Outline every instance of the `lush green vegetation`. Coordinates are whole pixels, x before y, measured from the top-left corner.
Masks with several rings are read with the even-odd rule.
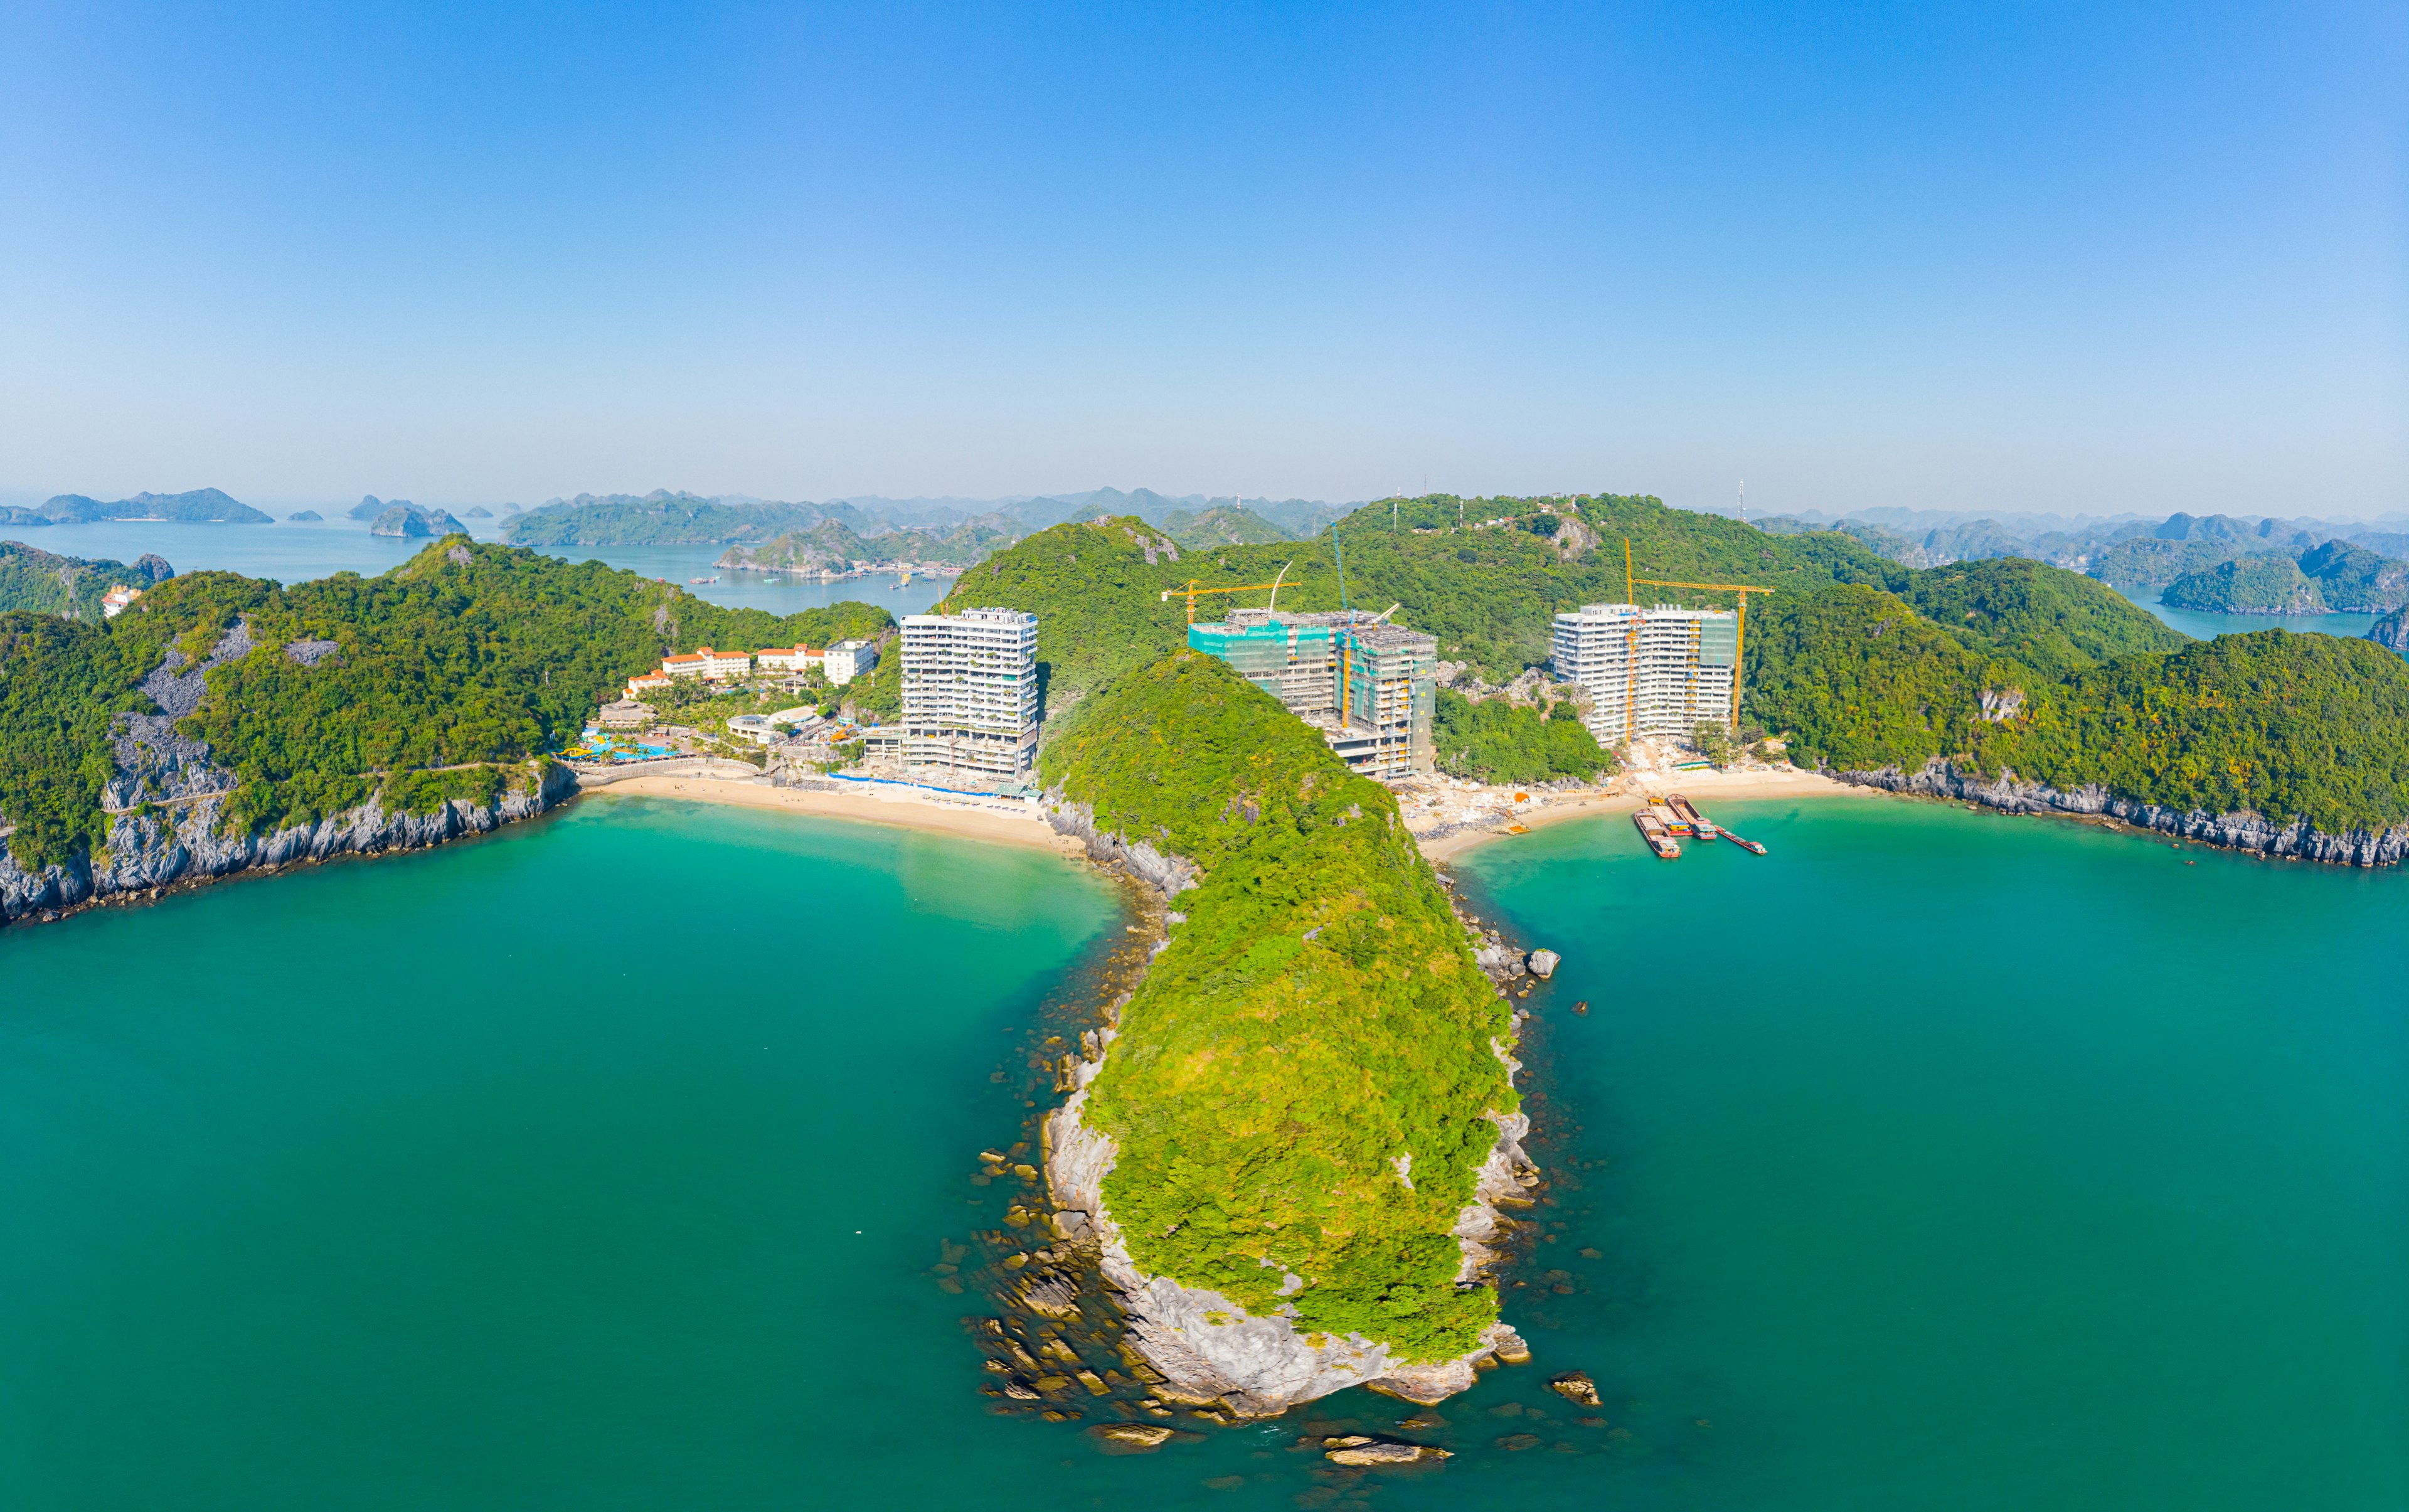
[[[2276,630],[2200,641],[2169,656],[2124,658],[2076,674],[2000,731],[1991,760],[2062,788],[2096,782],[2118,794],[2183,810],[2258,812],[2280,823],[2302,817],[2325,832],[2385,828],[2409,820],[2409,662],[2368,641]]]
[[[1888,584],[1920,614],[1952,630],[1961,641],[1980,653],[2018,662],[2039,673],[2056,675],[2116,655],[2177,650],[2188,641],[2148,612],[2096,580],[2026,558],[1998,557],[1907,572]]]
[[[2125,798],[2186,810],[2258,812],[2281,824],[2301,817],[2330,832],[2409,821],[2409,663],[2374,643],[2274,630],[2189,643],[2173,653],[2120,655],[2051,677],[1985,654],[1885,593],[1840,586],[1778,608],[1750,639],[1749,713],[1789,737],[1793,759],[1839,770],[1918,769],[1936,756],[1990,775],[2006,770],[2067,790],[2096,783]]]
[[[1006,532],[974,520],[939,531],[900,530],[864,538],[841,522],[827,521],[807,531],[786,532],[758,546],[733,546],[717,563],[723,569],[815,571],[850,569],[855,563],[888,569],[899,563],[966,565],[985,557]]]
[[[1247,509],[1224,504],[1200,511],[1174,511],[1163,516],[1160,527],[1184,549],[1209,550],[1224,545],[1267,544],[1292,539],[1285,529]]]
[[[2165,587],[2163,601],[2172,607],[2217,612],[2276,614],[2325,613],[2328,607],[2316,583],[2305,576],[2290,554],[2277,552],[2229,558],[2205,569],[2187,573]]]
[[[15,540],[0,540],[0,611],[22,610],[53,613],[95,621],[105,617],[101,598],[115,584],[144,590],[174,575],[172,568],[160,556],[146,554],[131,565],[107,559],[83,559],[51,554]]]
[[[1464,934],[1382,786],[1349,773],[1311,729],[1216,659],[1182,651],[1132,672],[1098,697],[1092,716],[1046,750],[1045,778],[1095,809],[1098,825],[1195,859],[1205,878],[1179,901],[1188,915],[1128,1006],[1087,1116],[1119,1145],[1104,1194],[1139,1264],[1149,1272],[1219,1291],[1260,1316],[1292,1303],[1300,1328],[1386,1340],[1409,1359],[1435,1360],[1467,1351],[1498,1308],[1493,1290],[1456,1289],[1459,1246],[1450,1233],[1496,1132],[1483,1114],[1517,1106],[1490,1043],[1510,1033],[1508,1012],[1469,957]],[[1280,1295],[1283,1272],[1304,1277],[1303,1291]],[[1410,1156],[1410,1187],[1394,1163]]]
[[[1867,770],[1896,765],[1912,772],[1932,757],[1965,749],[1971,742],[1968,730],[1994,665],[1891,594],[1847,584],[1776,601],[1760,616],[1753,616],[1746,654],[1744,714],[1788,738],[1790,757],[1800,765]],[[2021,669],[1998,664],[1997,677],[2010,686],[2026,680]]]
[[[2093,554],[2088,575],[2115,586],[2129,589],[2162,588],[2187,574],[2203,570],[2240,554],[2243,548],[2236,541],[2220,539],[2177,540],[2140,537],[2113,543]]]
[[[148,701],[131,690],[142,678],[125,646],[102,626],[41,612],[0,612],[0,822],[16,827],[8,844],[20,864],[33,866],[96,849],[107,829],[100,808],[103,790],[115,770],[108,740],[110,714],[119,710],[148,710]]]
[[[1344,553],[1348,602],[1378,610],[1399,602],[1398,623],[1436,635],[1442,656],[1467,663],[1493,681],[1506,681],[1550,655],[1553,614],[1563,608],[1625,598],[1624,539],[1640,571],[1656,578],[1771,585],[1787,592],[1810,591],[1836,581],[1886,584],[1904,572],[1848,538],[1828,533],[1770,538],[1739,522],[1667,509],[1653,498],[1605,495],[1550,501],[1553,515],[1528,500],[1434,497],[1407,500],[1367,505],[1334,527]],[[940,610],[993,604],[1038,613],[1039,655],[1049,722],[1070,713],[1090,691],[1187,643],[1183,603],[1160,597],[1164,589],[1268,584],[1285,569],[1279,605],[1316,611],[1341,607],[1340,582],[1330,532],[1312,541],[1164,551],[1158,532],[1132,516],[1061,526],[1038,533],[963,573]],[[1254,590],[1199,598],[1198,618],[1212,620],[1233,604],[1261,605],[1269,595]],[[1734,595],[1663,589],[1662,597],[1728,606]],[[1459,501],[1471,520],[1511,517],[1507,526],[1453,531]]]
[[[734,685],[706,683],[700,679],[679,679],[670,688],[648,693],[645,699],[662,723],[692,728],[710,747],[707,753],[760,765],[766,763],[766,748],[732,734],[727,721],[741,714],[768,714],[797,707],[831,707],[832,691],[815,670],[802,692],[779,686]]]
[[[2171,606],[2217,612],[2289,615],[2344,612],[2387,612],[2409,601],[2409,564],[2336,539],[2297,555],[2273,551],[2240,556],[2178,579],[2166,588],[2163,601]]]
[[[1592,779],[1618,771],[1620,763],[1599,746],[1580,718],[1580,709],[1569,700],[1557,701],[1544,711],[1494,698],[1477,702],[1449,688],[1438,689],[1433,729],[1439,770],[1490,783],[1536,783],[1559,778]]]
[[[169,495],[146,492],[114,501],[101,501],[83,495],[54,495],[30,514],[32,519],[52,524],[75,524],[104,520],[166,520],[191,523],[269,524],[273,517],[238,502],[216,488],[205,488]]]
[[[2302,573],[2316,582],[2329,607],[2338,612],[2387,612],[2409,603],[2409,562],[2387,556],[2352,542],[2336,540],[2328,541],[2302,554],[2298,564]]]
[[[513,544],[543,548],[648,545],[721,545],[744,541],[765,541],[783,532],[811,529],[828,518],[828,511],[808,504],[726,504],[690,495],[661,493],[640,498],[616,496],[597,500],[582,496],[577,503],[531,511],[513,516],[504,527],[505,538]]]
[[[10,616],[0,707],[0,813],[19,827],[11,847],[22,864],[55,862],[98,844],[100,791],[115,769],[107,740],[110,713],[147,706],[137,687],[171,645],[198,660],[239,617],[250,626],[251,653],[210,672],[200,709],[180,727],[238,778],[226,818],[253,827],[307,821],[356,805],[403,773],[516,762],[560,746],[634,673],[700,643],[735,650],[876,633],[893,623],[883,609],[853,602],[784,617],[714,605],[632,573],[452,537],[376,579],[348,573],[287,587],[225,573],[185,574],[151,590],[136,609],[102,626],[59,635]],[[333,652],[306,666],[283,648],[301,641],[332,641]]]

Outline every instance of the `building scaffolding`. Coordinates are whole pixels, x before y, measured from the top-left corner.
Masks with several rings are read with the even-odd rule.
[[[1280,612],[1266,609],[1236,609],[1222,622],[1192,624],[1188,633],[1190,648],[1217,656],[1314,727],[1351,770],[1375,778],[1397,778],[1433,770],[1437,652],[1435,637],[1384,623],[1386,616],[1363,612]]]

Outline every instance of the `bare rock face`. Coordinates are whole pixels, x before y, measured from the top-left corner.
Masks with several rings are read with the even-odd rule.
[[[1450,1451],[1435,1447],[1402,1442],[1351,1438],[1325,1440],[1325,1457],[1337,1464],[1361,1467],[1434,1462],[1450,1458]]]
[[[2249,811],[2220,814],[2178,810],[2113,796],[2098,784],[2066,791],[2019,779],[2010,770],[1994,779],[1961,771],[1937,756],[1912,774],[1895,767],[1869,771],[1843,770],[1829,773],[1839,780],[1893,791],[1949,798],[2020,814],[2057,813],[2113,817],[2140,828],[2244,851],[2368,867],[2396,865],[2409,857],[2409,824],[2380,831],[2358,830],[2328,835],[2300,818],[2281,827]]]
[[[1106,1445],[1124,1452],[1147,1452],[1158,1448],[1172,1438],[1175,1431],[1167,1426],[1129,1422],[1117,1422],[1091,1427],[1088,1432]]]
[[[1081,840],[1097,864],[1121,866],[1168,898],[1199,885],[1200,871],[1185,857],[1165,855],[1143,841],[1132,844],[1119,834],[1098,831],[1090,805],[1063,802],[1059,792],[1048,796],[1054,800],[1046,814],[1054,831]]]
[[[1600,1395],[1593,1380],[1584,1372],[1575,1371],[1563,1374],[1551,1379],[1549,1384],[1551,1390],[1576,1404],[1594,1408],[1601,1405]]]
[[[182,882],[340,855],[429,846],[542,813],[575,793],[575,777],[563,768],[547,762],[526,789],[507,791],[491,806],[451,800],[428,814],[389,814],[374,801],[310,824],[257,834],[221,824],[224,789],[202,787],[199,799],[143,814],[116,814],[101,854],[27,872],[0,846],[0,920],[69,908],[108,896],[147,891]]]

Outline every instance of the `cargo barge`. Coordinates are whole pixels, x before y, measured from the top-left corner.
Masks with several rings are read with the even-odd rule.
[[[1636,827],[1652,850],[1660,859],[1677,859],[1681,854],[1680,847],[1673,838],[1664,818],[1654,809],[1642,809],[1635,812],[1633,818]]]

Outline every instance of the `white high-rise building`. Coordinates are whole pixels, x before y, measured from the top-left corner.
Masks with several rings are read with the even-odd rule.
[[[1732,726],[1738,695],[1738,618],[1732,612],[1691,610],[1664,605],[1643,610],[1633,604],[1595,604],[1554,616],[1553,666],[1557,679],[1582,686],[1593,700],[1586,724],[1601,745],[1617,746],[1634,738],[1666,736],[1688,739],[1700,722]]]
[[[1003,608],[975,608],[955,614],[907,615],[902,622],[902,760],[907,768],[925,772],[943,771],[964,777],[1018,782],[1032,772],[1039,730],[1035,655],[1037,616]]]
[[[878,660],[877,650],[866,640],[852,639],[838,641],[825,650],[822,659],[824,674],[832,685],[842,686],[874,668]]]

